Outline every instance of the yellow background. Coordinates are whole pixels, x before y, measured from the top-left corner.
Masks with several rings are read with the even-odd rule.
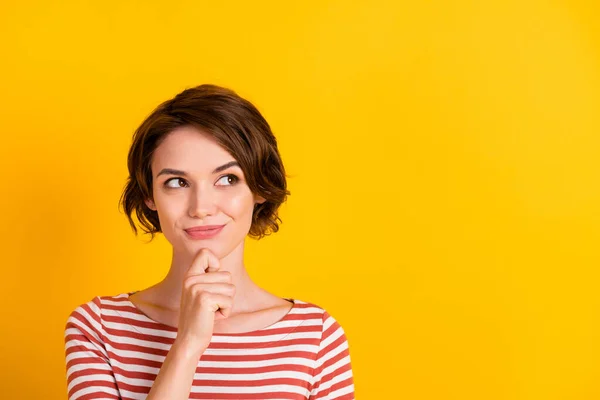
[[[2,2],[0,9],[1,64],[0,111],[1,251],[2,397],[8,399],[66,399],[63,330],[71,309],[97,295],[110,295],[144,288],[162,279],[170,262],[170,247],[162,236],[149,246],[134,236],[117,203],[127,175],[126,156],[134,129],[157,104],[187,87],[205,83],[224,84],[255,103],[273,127],[288,173],[292,195],[282,209],[282,231],[259,242],[248,240],[247,265],[251,275],[272,293],[313,302],[330,311],[346,330],[351,350],[357,399],[600,399],[600,310],[599,287],[600,195],[600,9],[591,1],[319,1],[297,2],[106,1],[88,2]]]

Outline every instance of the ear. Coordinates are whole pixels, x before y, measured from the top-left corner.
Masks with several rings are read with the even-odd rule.
[[[146,198],[145,203],[147,206],[149,208],[154,211],[156,211],[156,207],[154,203],[151,199],[147,199]]]
[[[261,204],[267,201],[266,200],[266,199],[260,196],[256,195],[255,196],[255,203],[257,204]]]

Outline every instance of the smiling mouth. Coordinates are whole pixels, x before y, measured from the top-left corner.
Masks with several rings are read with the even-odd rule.
[[[188,229],[185,229],[186,234],[193,239],[205,239],[210,238],[215,236],[223,229],[225,225],[214,225],[212,226],[196,227]]]

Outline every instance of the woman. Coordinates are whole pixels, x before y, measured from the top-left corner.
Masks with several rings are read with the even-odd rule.
[[[135,132],[128,158],[129,178],[120,201],[136,234],[133,212],[145,233],[163,233],[173,248],[171,266],[164,280],[143,290],[110,296],[98,296],[76,308],[68,318],[65,329],[65,342],[68,394],[69,400],[109,398],[161,400],[208,399],[354,399],[354,387],[348,343],[343,328],[327,311],[310,302],[281,298],[259,287],[248,275],[243,262],[245,236],[260,238],[278,230],[278,208],[290,193],[286,188],[286,177],[275,139],[267,122],[254,106],[231,90],[213,85],[202,85],[185,91],[158,106]]]

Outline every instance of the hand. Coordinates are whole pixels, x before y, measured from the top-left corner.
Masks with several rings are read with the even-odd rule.
[[[215,320],[227,318],[230,314],[233,303],[233,297],[235,293],[235,287],[232,283],[232,274],[228,271],[220,271],[220,261],[209,249],[203,248],[197,254],[185,276],[183,284],[180,309],[177,339],[186,343],[196,349],[206,349],[211,341]]]

